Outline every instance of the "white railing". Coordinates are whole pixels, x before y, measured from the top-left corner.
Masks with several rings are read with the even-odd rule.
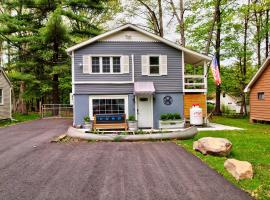
[[[207,90],[207,79],[205,75],[185,75],[184,78],[184,92],[206,92]]]

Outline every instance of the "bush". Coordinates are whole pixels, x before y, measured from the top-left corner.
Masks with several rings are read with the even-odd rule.
[[[85,116],[84,119],[85,122],[90,122],[90,117],[89,116]]]
[[[128,118],[128,121],[136,121],[135,118],[135,116],[134,115],[130,115]]]
[[[222,112],[225,114],[233,114],[236,112],[228,107],[230,106],[227,106],[223,104],[222,103],[221,108]]]
[[[181,119],[181,115],[178,113],[168,113],[164,114],[161,114],[160,117],[161,120],[177,120]]]
[[[210,112],[214,111],[215,107],[215,105],[210,103],[207,103],[207,109],[208,113],[212,113]]]

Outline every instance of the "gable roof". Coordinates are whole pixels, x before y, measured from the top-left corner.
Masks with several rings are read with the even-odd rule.
[[[188,56],[189,60],[189,62],[188,63],[196,65],[202,63],[202,61],[211,61],[211,57],[201,54],[192,50],[188,49],[173,42],[163,38],[159,36],[149,32],[132,24],[126,24],[115,29],[104,33],[85,41],[71,47],[66,50],[69,54],[73,51],[90,44],[94,42],[102,39],[108,36],[128,28],[139,32],[143,34],[160,42],[167,44],[167,45],[179,50],[183,51],[186,54],[185,57]]]
[[[244,90],[244,92],[249,92],[250,90],[250,89],[259,78],[264,71],[268,66],[270,63],[270,56],[267,57],[269,58],[267,58],[259,69],[248,84]]]

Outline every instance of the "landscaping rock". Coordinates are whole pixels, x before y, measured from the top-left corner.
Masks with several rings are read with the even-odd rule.
[[[245,161],[241,161],[234,159],[227,159],[224,164],[225,169],[235,178],[238,180],[245,179],[251,179],[253,176],[253,171],[252,166],[249,162]]]
[[[204,137],[194,142],[193,145],[193,149],[199,151],[205,155],[208,154],[220,156],[225,156],[229,155],[232,148],[232,143],[228,140],[224,138],[205,137]]]
[[[62,135],[55,137],[50,141],[52,142],[59,142],[67,137],[67,135],[66,134],[62,134]]]

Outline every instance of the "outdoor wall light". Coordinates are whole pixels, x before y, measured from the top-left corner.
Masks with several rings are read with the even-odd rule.
[[[83,64],[81,63],[79,63],[79,67],[82,68]]]

